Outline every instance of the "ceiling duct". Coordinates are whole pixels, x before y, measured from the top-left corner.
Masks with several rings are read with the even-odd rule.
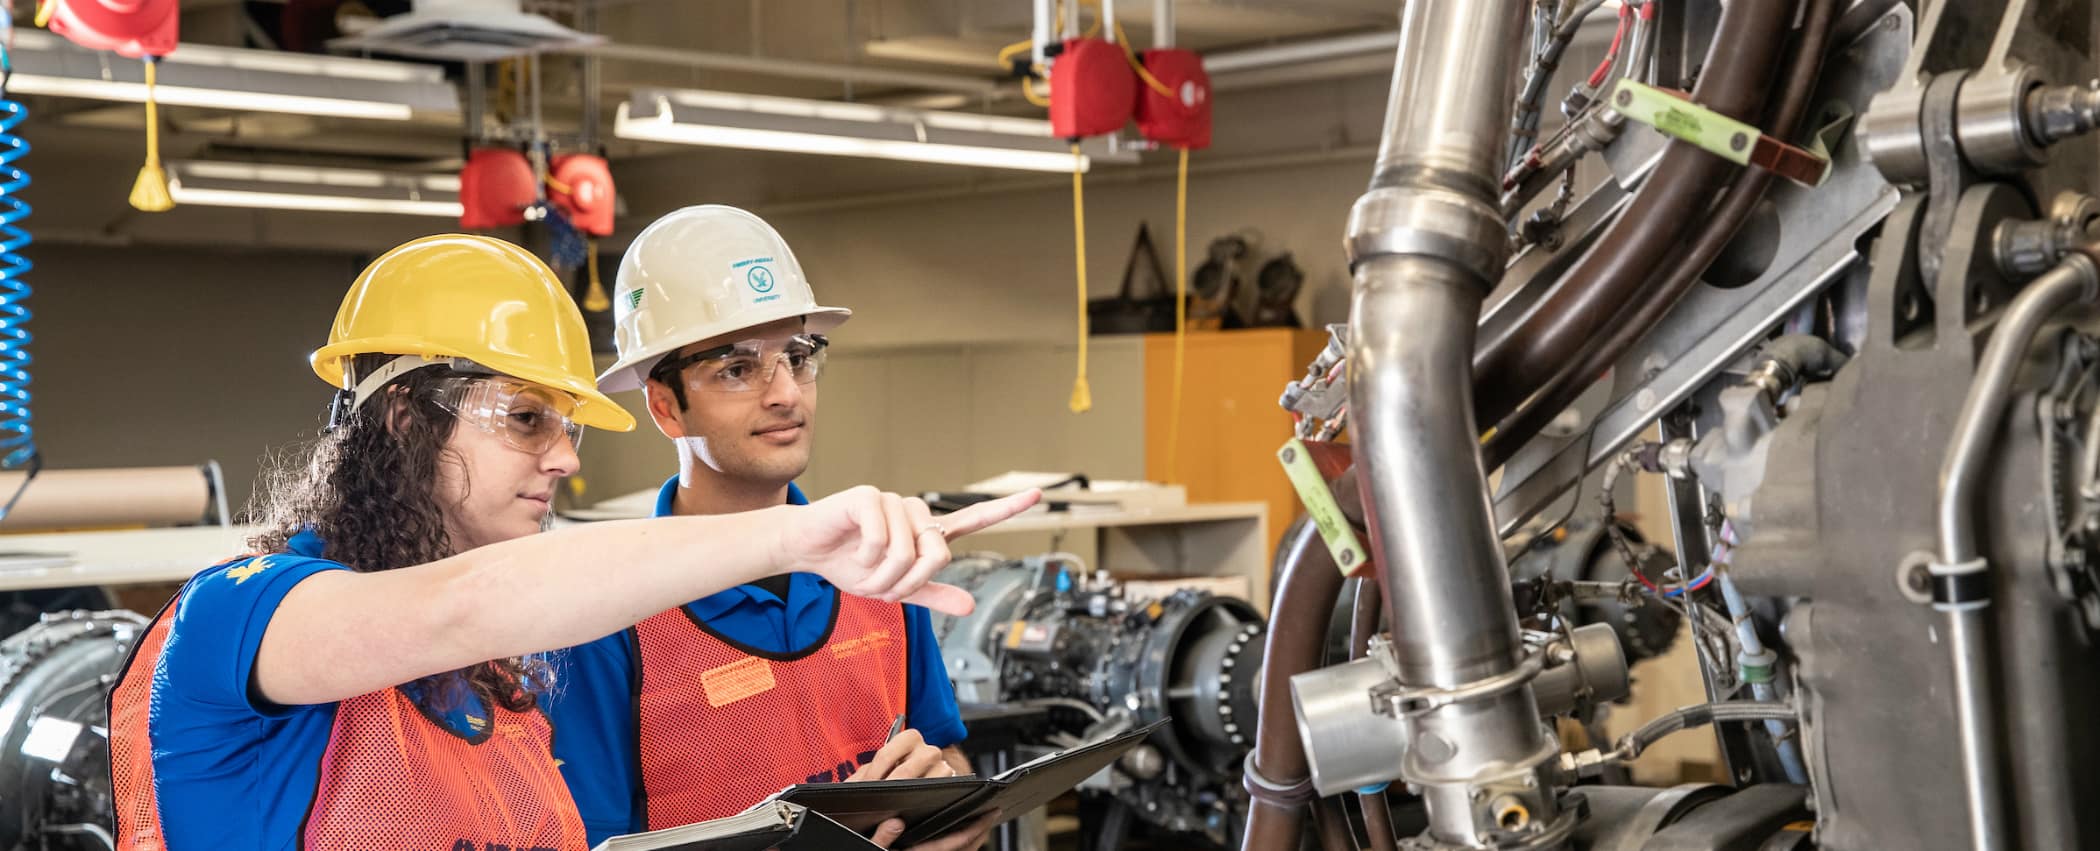
[[[362,51],[434,60],[489,62],[546,51],[569,50],[605,42],[605,38],[571,29],[544,16],[523,12],[519,0],[415,0],[411,12],[377,21],[361,31],[329,42],[330,49],[348,52]]]

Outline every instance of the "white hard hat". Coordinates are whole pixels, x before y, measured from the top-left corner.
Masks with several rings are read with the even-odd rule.
[[[754,214],[721,204],[682,208],[653,222],[636,237],[622,258],[614,288],[614,325],[618,362],[597,378],[600,390],[607,392],[640,389],[658,360],[680,348],[724,334],[789,318],[804,317],[806,333],[827,333],[850,318],[851,310],[819,306],[796,258],[777,231]]]

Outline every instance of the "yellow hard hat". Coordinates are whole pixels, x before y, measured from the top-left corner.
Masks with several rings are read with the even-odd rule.
[[[432,358],[463,358],[497,372],[571,394],[578,402],[574,417],[579,424],[616,431],[633,430],[635,418],[596,389],[589,341],[583,316],[556,275],[534,255],[508,242],[481,236],[452,234],[421,238],[396,247],[371,263],[353,283],[337,314],[327,343],[309,358],[317,376],[339,388],[349,389],[349,359],[361,354],[386,354]]]

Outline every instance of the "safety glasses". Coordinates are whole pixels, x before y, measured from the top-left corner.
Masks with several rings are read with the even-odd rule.
[[[566,438],[572,447],[579,447],[584,427],[572,421],[577,402],[573,397],[535,384],[501,376],[447,378],[433,384],[431,401],[456,417],[459,422],[497,436],[511,447],[537,456],[551,450],[557,441]]]
[[[692,391],[718,393],[741,393],[762,390],[770,386],[779,370],[784,368],[797,384],[810,385],[818,379],[826,359],[828,340],[823,335],[804,334],[775,340],[752,339],[712,348],[681,357],[664,360],[651,373],[651,377],[667,383],[682,375],[685,386]]]

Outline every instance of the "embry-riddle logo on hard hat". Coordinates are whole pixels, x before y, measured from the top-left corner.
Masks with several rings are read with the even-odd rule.
[[[749,307],[779,300],[782,295],[775,292],[777,281],[774,273],[769,264],[775,259],[769,256],[763,256],[738,261],[730,265],[733,271],[740,270],[745,276],[745,280],[750,292],[747,296]]]

